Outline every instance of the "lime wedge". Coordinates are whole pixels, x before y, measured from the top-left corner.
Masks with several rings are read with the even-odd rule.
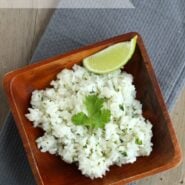
[[[130,40],[131,41],[122,42],[115,44],[88,57],[83,59],[83,65],[90,71],[95,73],[102,74],[110,72],[120,68],[124,66],[129,60],[132,56],[135,50],[137,39],[137,35]]]

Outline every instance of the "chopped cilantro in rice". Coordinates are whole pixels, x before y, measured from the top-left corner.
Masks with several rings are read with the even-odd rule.
[[[133,78],[130,74],[117,70],[108,74],[100,75],[95,74],[88,71],[84,68],[75,64],[72,70],[64,69],[57,75],[57,79],[51,82],[51,87],[44,90],[37,90],[33,91],[31,99],[31,108],[29,108],[29,113],[25,116],[32,122],[34,127],[41,127],[44,131],[44,135],[40,137],[36,140],[38,146],[41,152],[48,152],[51,154],[59,155],[66,163],[76,163],[83,174],[93,179],[103,177],[111,165],[116,165],[120,166],[127,163],[131,163],[135,162],[138,156],[149,156],[152,150],[152,144],[151,140],[152,134],[152,124],[142,116],[142,105],[136,98],[136,91],[134,85],[132,84]],[[92,114],[88,112],[88,107],[83,103],[87,97],[96,97],[97,100],[103,100],[99,109],[99,114]],[[103,110],[107,110],[106,115],[101,116]],[[97,115],[101,115],[98,120]],[[97,118],[95,122],[91,120]]]

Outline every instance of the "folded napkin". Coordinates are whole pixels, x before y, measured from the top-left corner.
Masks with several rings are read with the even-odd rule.
[[[185,54],[184,50],[185,46],[185,31],[184,27],[185,23],[185,0],[164,0],[159,2],[150,0],[132,0],[133,3],[136,9],[57,9],[53,15],[42,37],[34,54],[31,63],[54,55],[63,53],[79,47],[130,31],[138,31],[142,36],[150,56],[166,102],[170,110],[173,107],[175,100],[181,89],[185,83]],[[25,153],[13,119],[11,114],[9,114],[0,133],[0,185],[34,185],[35,181],[27,161]]]

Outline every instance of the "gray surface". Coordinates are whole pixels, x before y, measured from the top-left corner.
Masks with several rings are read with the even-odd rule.
[[[144,40],[150,56],[166,102],[170,110],[173,106],[176,98],[185,82],[185,54],[184,50],[185,46],[185,31],[184,27],[185,9],[185,1],[181,0],[165,0],[161,1],[143,0],[132,1],[137,9],[116,9],[112,10],[108,9],[104,10],[88,9],[67,9],[57,10],[54,14],[36,50],[33,57],[32,61],[37,61],[44,58],[71,50],[82,46],[91,43],[116,35],[131,31],[136,31],[140,33]],[[0,185],[31,185],[35,184],[23,149],[21,141],[18,135],[16,127],[11,115],[9,115],[3,128],[1,131],[0,140]]]

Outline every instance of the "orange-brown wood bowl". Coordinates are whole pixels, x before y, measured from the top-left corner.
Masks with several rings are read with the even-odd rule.
[[[33,64],[9,73],[4,76],[4,87],[9,101],[10,107],[16,122],[31,167],[37,183],[40,185],[120,185],[151,175],[158,173],[173,167],[180,163],[182,157],[180,148],[166,107],[158,84],[148,55],[143,43],[141,36],[137,33],[132,32],[125,34],[88,46],[78,49],[74,51]],[[88,56],[113,44],[123,41],[129,40],[137,34],[138,36],[136,50],[130,62],[123,68],[134,76],[134,82],[137,92],[137,97],[141,102],[143,106],[143,114],[145,118],[150,120],[153,125],[153,136],[152,141],[154,145],[152,153],[149,157],[139,157],[136,162],[132,164],[122,165],[122,167],[112,166],[106,176],[101,179],[92,180],[82,175],[75,165],[67,164],[58,157],[47,153],[41,153],[37,147],[35,141],[43,132],[38,128],[33,128],[31,123],[24,117],[30,104],[30,98],[33,90],[46,88],[49,84],[51,80],[55,79],[57,73],[66,68],[70,68],[75,64],[80,64],[83,58]]]

